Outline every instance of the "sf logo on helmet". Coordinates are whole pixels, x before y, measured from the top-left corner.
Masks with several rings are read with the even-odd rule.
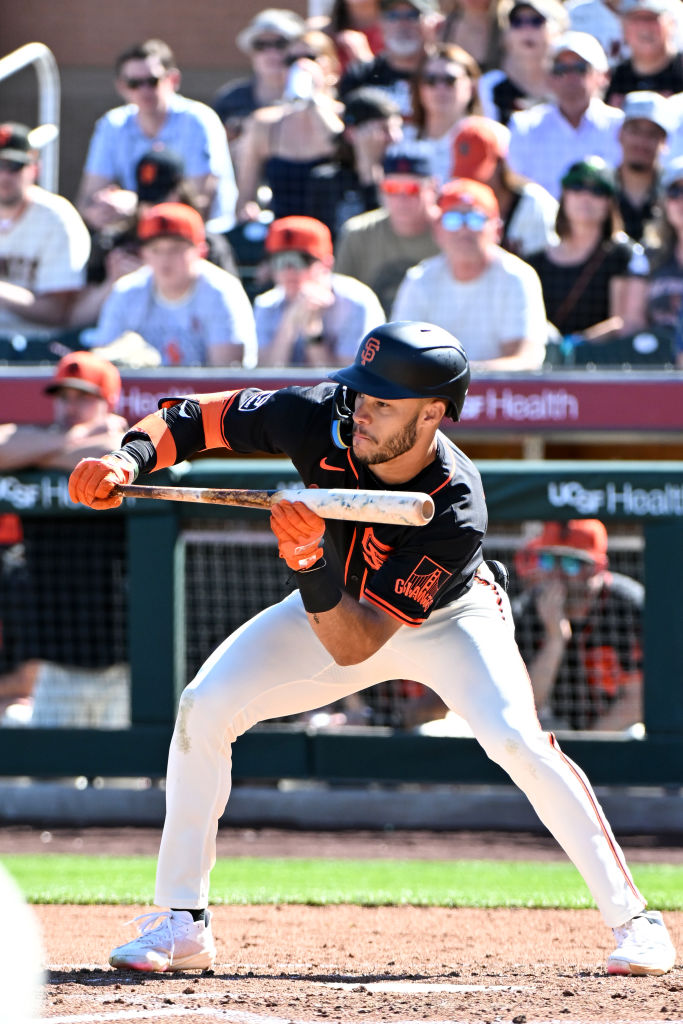
[[[373,337],[369,337],[366,341],[361,352],[361,362],[363,366],[373,361],[377,352],[379,351],[380,344],[379,340]]]

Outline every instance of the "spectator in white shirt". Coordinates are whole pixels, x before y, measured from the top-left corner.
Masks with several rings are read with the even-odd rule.
[[[473,366],[490,370],[527,370],[541,367],[545,356],[546,317],[539,277],[528,264],[499,246],[500,228],[499,206],[494,193],[488,185],[469,179],[454,179],[444,185],[439,195],[435,236],[442,253],[422,262],[408,271],[399,289],[392,311],[391,320],[425,320],[451,331],[456,330]]]
[[[514,171],[541,184],[554,198],[559,198],[561,178],[570,165],[585,156],[593,155],[602,157],[613,168],[622,160],[618,134],[623,118],[623,112],[604,103],[600,97],[607,83],[608,65],[605,53],[595,38],[585,33],[570,31],[561,36],[554,47],[551,73],[555,102],[542,104],[513,115],[509,123],[511,134],[508,160]]]
[[[198,198],[198,206],[204,217],[221,218],[225,231],[233,225],[237,191],[225,130],[216,113],[207,105],[179,95],[180,75],[172,52],[164,41],[153,39],[130,47],[116,58],[116,88],[126,104],[106,112],[98,121],[91,139],[77,198],[78,209],[91,227],[100,228],[135,209],[135,168],[140,158],[157,145],[177,151],[184,160],[186,177],[191,181]]]

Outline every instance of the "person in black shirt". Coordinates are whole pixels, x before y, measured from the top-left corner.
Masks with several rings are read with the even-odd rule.
[[[230,742],[258,721],[322,707],[385,679],[410,677],[431,687],[466,719],[488,756],[500,764],[526,792],[539,815],[581,871],[618,943],[606,966],[610,973],[665,973],[672,968],[676,954],[660,915],[645,907],[587,779],[539,726],[527,673],[516,646],[504,567],[481,558],[488,517],[480,476],[470,459],[438,429],[445,414],[459,420],[469,381],[469,363],[461,344],[446,331],[427,323],[407,321],[378,325],[363,338],[352,365],[331,373],[331,383],[269,391],[248,387],[227,393],[162,400],[161,409],[132,427],[118,452],[78,464],[70,479],[71,499],[102,510],[122,503],[118,485],[214,446],[288,455],[308,487],[396,491],[415,490],[432,496],[436,513],[425,527],[321,518],[303,502],[279,501],[271,506],[271,525],[297,590],[243,625],[216,650],[182,694],[167,772],[167,812],[158,865],[155,902],[171,909],[144,916],[141,935],[111,952],[112,967],[141,970],[211,969],[216,955],[207,908],[218,821],[230,791]]]
[[[625,0],[620,9],[623,17],[624,40],[630,51],[630,57],[615,67],[605,98],[607,103],[619,107],[623,106],[625,96],[630,92],[646,90],[656,92],[666,97],[683,91],[683,56],[677,49],[676,39],[677,28],[672,5],[680,0]]]
[[[657,93],[643,91],[630,93],[625,97],[624,120],[618,135],[624,157],[616,170],[616,182],[619,207],[626,233],[635,241],[641,242],[648,226],[654,228],[661,215],[660,200],[660,162],[665,149],[671,124],[667,101]]]
[[[562,191],[556,226],[558,242],[527,258],[538,274],[541,281],[548,320],[560,335],[573,340],[602,340],[634,330],[642,325],[649,267],[643,248],[624,235],[617,204],[614,174],[604,161],[597,157],[590,157],[572,165],[562,179]]]
[[[598,520],[573,520],[566,523],[548,522],[540,535],[519,550],[516,565],[525,588],[513,604],[518,643],[529,672],[541,721],[546,727],[599,730],[626,729],[642,721],[642,673],[641,618],[644,587],[634,579],[608,571],[606,527]]]
[[[343,101],[348,93],[362,86],[377,86],[385,90],[397,104],[402,115],[408,121],[412,118],[413,108],[411,89],[411,81],[424,53],[426,39],[425,18],[438,9],[430,0],[380,0],[380,24],[384,39],[384,49],[370,62],[354,62],[347,69],[339,82],[338,93]]]

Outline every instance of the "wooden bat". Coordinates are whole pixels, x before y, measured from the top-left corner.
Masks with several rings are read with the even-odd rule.
[[[216,504],[267,509],[280,500],[300,501],[324,518],[415,526],[423,526],[430,522],[434,514],[434,502],[427,494],[419,492],[331,489],[294,487],[278,490],[260,490],[217,488],[193,488],[176,486],[144,485],[131,484],[117,486],[114,492],[127,497]]]

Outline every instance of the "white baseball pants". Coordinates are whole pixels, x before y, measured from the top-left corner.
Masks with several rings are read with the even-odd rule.
[[[394,678],[412,678],[435,690],[448,707],[464,718],[487,754],[527,796],[542,822],[560,843],[585,880],[608,926],[620,926],[645,907],[593,790],[581,770],[563,754],[553,736],[540,730],[529,679],[516,645],[508,596],[492,582],[487,567],[483,565],[469,593],[432,614],[420,628],[401,627],[381,650],[360,665],[337,666],[310,628],[298,591],[257,615],[232,634],[209,658],[182,695],[169,755],[166,797],[167,809],[157,869],[156,904],[181,909],[204,908],[209,902],[209,875],[215,861],[217,827],[230,793],[231,743],[255,723],[322,707],[370,685]]]

